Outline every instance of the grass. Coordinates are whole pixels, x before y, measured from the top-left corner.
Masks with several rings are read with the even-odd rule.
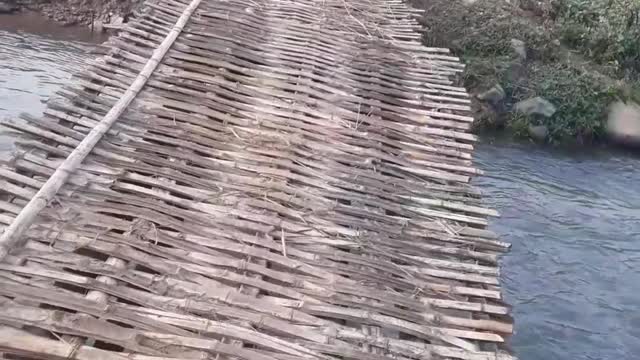
[[[601,142],[605,137],[606,114],[610,104],[616,100],[640,99],[640,86],[623,81],[636,73],[634,67],[640,54],[640,37],[636,37],[634,28],[623,28],[621,18],[603,20],[592,13],[612,14],[604,4],[610,0],[544,0],[533,10],[526,10],[501,0],[478,0],[472,5],[466,5],[460,0],[421,0],[413,4],[427,10],[422,21],[427,29],[424,40],[427,45],[450,47],[467,65],[467,71],[461,80],[472,93],[479,93],[499,83],[504,89],[507,97],[501,107],[488,110],[486,104],[475,104],[474,108],[479,109],[478,126],[488,128],[503,127],[517,137],[527,137],[529,125],[545,125],[549,130],[549,141],[553,143],[583,142]],[[510,111],[516,102],[539,95],[557,106],[557,112],[549,119],[532,118]],[[519,59],[512,48],[511,39],[523,40],[527,46],[527,60]],[[625,2],[636,3],[640,6],[640,0],[619,0]],[[607,21],[606,26],[597,26]],[[591,22],[596,17],[596,23]]]

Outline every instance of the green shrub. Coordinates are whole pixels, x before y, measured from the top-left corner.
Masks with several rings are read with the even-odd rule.
[[[473,105],[478,127],[499,128],[505,126],[516,136],[527,137],[530,125],[544,125],[548,127],[551,142],[599,141],[605,137],[606,114],[611,103],[619,99],[640,101],[640,84],[621,81],[640,77],[640,0],[479,0],[468,6],[461,0],[412,0],[414,4],[426,10],[422,21],[426,28],[424,40],[428,46],[450,47],[468,65],[463,80],[465,87],[475,94],[486,90],[498,83],[504,88],[506,97],[500,104],[490,104],[476,101]],[[557,111],[551,118],[543,119],[525,116],[511,111],[516,102],[537,96],[547,99],[557,107]],[[527,60],[519,59],[511,44],[511,39],[523,40],[527,47]]]
[[[459,55],[481,57],[490,57],[512,55],[511,39],[515,38],[524,41],[534,54],[540,49],[544,49],[551,40],[549,33],[524,17],[514,16],[514,12],[519,12],[517,5],[509,3],[503,0],[481,0],[466,6],[462,0],[412,0],[413,5],[426,9],[422,23],[426,28],[424,40],[427,45],[449,47]]]
[[[554,5],[557,11],[558,31],[563,41],[572,48],[579,50],[600,64],[614,65],[622,72],[629,77],[636,77],[640,71],[640,0],[554,0]]]
[[[542,123],[548,127],[551,140],[555,142],[570,141],[577,139],[590,140],[603,138],[606,124],[606,114],[609,104],[622,96],[622,91],[619,85],[596,73],[588,72],[574,66],[566,64],[542,64],[530,67],[529,78],[530,90],[514,94],[515,100],[523,99],[535,96],[541,96],[548,100],[557,107],[557,111],[551,118],[543,119]]]

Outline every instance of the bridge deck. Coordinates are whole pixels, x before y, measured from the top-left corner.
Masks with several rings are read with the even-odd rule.
[[[508,247],[485,228],[488,217],[498,214],[482,206],[479,193],[467,184],[478,172],[471,163],[474,137],[467,132],[471,122],[468,94],[449,80],[464,67],[444,49],[421,47],[414,11],[398,0],[194,0],[196,10],[144,87],[80,166],[22,234],[7,245],[0,269],[0,352],[38,359],[367,359],[421,359],[444,358],[476,360],[511,359],[502,344],[513,329],[508,306],[501,301],[497,260]],[[41,118],[25,117],[2,122],[19,133],[20,153],[1,169],[0,221],[5,231],[36,192],[125,93],[190,4],[184,0],[148,1],[144,11],[105,46],[105,55],[80,71],[72,85],[63,89]]]

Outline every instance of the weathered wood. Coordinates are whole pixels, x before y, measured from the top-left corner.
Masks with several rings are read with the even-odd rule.
[[[498,259],[510,247],[487,229],[488,218],[499,214],[483,205],[480,193],[467,183],[481,172],[472,165],[475,136],[470,134],[469,95],[452,79],[465,68],[447,49],[422,47],[414,10],[399,0],[261,0],[201,1],[195,12],[192,0],[154,0],[102,48],[105,53],[59,92],[59,101],[49,104],[44,115],[2,121],[19,135],[17,157],[0,168],[0,227],[8,238],[35,194],[63,172],[78,148],[131,93],[131,84],[144,84],[79,164],[64,176],[67,180],[6,252],[0,267],[0,352],[37,359],[128,359],[151,360],[186,359],[415,359],[508,360],[514,358],[501,348],[514,327],[500,289]],[[167,54],[156,64],[160,49]],[[175,40],[167,50],[165,38]]]

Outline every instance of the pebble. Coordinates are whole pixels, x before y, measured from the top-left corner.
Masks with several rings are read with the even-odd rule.
[[[514,107],[515,111],[522,113],[526,115],[537,115],[542,116],[547,118],[551,117],[555,113],[557,109],[552,103],[545,99],[541,97],[535,97],[529,99],[518,102]]]

